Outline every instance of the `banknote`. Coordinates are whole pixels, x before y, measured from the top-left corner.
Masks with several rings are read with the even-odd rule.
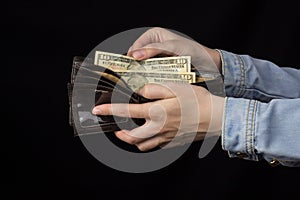
[[[172,82],[173,83],[195,83],[196,79],[195,73],[193,72],[174,72],[170,73],[166,72],[151,72],[137,71],[133,71],[115,70],[115,71],[127,84],[133,91],[136,91],[148,83],[152,83],[163,84]]]
[[[172,57],[152,58],[140,61],[140,63],[146,70],[147,71],[154,71],[173,72],[191,72],[191,57],[189,56],[172,56]]]
[[[122,70],[126,71],[131,70],[138,71],[136,70],[144,71],[148,71],[171,72],[191,72],[191,56],[176,56],[157,58],[151,58],[144,60],[138,61],[131,57],[119,54],[111,53],[110,52],[96,51],[95,55],[94,64],[102,66],[108,68],[112,70]]]

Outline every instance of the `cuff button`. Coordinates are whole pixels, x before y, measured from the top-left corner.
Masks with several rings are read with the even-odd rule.
[[[269,163],[270,165],[274,167],[280,164],[278,160],[274,159],[272,159]]]
[[[236,153],[237,157],[241,158],[245,158],[249,156],[248,155],[244,153],[238,152]]]

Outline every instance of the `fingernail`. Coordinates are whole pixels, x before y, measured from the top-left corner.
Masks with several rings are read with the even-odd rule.
[[[94,107],[92,111],[92,113],[96,115],[100,115],[101,114],[101,110],[97,107]]]
[[[133,52],[132,56],[136,59],[138,59],[143,58],[145,54],[144,53],[143,51],[136,51],[134,52]]]
[[[121,130],[119,131],[115,131],[115,135],[119,135],[123,133],[123,131]]]

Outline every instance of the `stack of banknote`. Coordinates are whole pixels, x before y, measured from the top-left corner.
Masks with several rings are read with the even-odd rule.
[[[217,78],[212,74],[198,73],[192,68],[190,56],[181,56],[157,57],[139,61],[131,57],[124,55],[101,51],[96,51],[94,57],[85,57],[75,56],[73,62],[71,80],[68,84],[69,100],[70,110],[69,114],[70,124],[73,126],[75,135],[82,135],[98,133],[104,133],[116,131],[122,129],[131,129],[141,125],[146,121],[143,119],[136,119],[111,116],[96,116],[91,113],[92,108],[97,105],[109,103],[144,103],[154,101],[156,99],[147,99],[136,92],[147,83],[166,84],[166,83],[193,84],[206,87],[206,81],[213,81]]]
[[[94,64],[100,66],[110,69],[117,73],[129,86],[133,91],[137,91],[140,88],[147,83],[155,83],[162,84],[167,82],[184,83],[196,83],[196,76],[195,72],[191,72],[191,56],[178,56],[168,57],[152,58],[140,61],[135,60],[134,58],[123,55],[105,52],[100,51],[96,51],[95,55]]]

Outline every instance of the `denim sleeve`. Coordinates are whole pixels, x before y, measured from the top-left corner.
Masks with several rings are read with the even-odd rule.
[[[292,68],[283,67],[279,67],[273,63],[265,60],[256,59],[251,57],[247,55],[239,55],[228,52],[222,50],[218,52],[220,52],[222,61],[222,69],[224,77],[224,84],[225,88],[226,96],[251,99],[255,99],[263,102],[267,102],[273,99],[290,98],[300,98],[300,70]]]
[[[222,146],[224,150],[228,151],[230,157],[237,157],[256,161],[264,159],[273,164],[277,162],[287,166],[300,166],[300,98],[296,99],[274,99],[267,103],[249,99],[226,97],[225,104],[225,108],[223,121],[222,140]]]
[[[268,61],[256,59],[246,55],[238,55],[224,51],[220,51],[223,65],[222,67],[224,78],[224,83],[226,95],[226,101],[223,121],[222,140],[222,145],[223,149],[228,151],[230,157],[236,157],[253,160],[265,159],[273,165],[277,163],[287,166],[300,166],[300,70],[280,67]]]

